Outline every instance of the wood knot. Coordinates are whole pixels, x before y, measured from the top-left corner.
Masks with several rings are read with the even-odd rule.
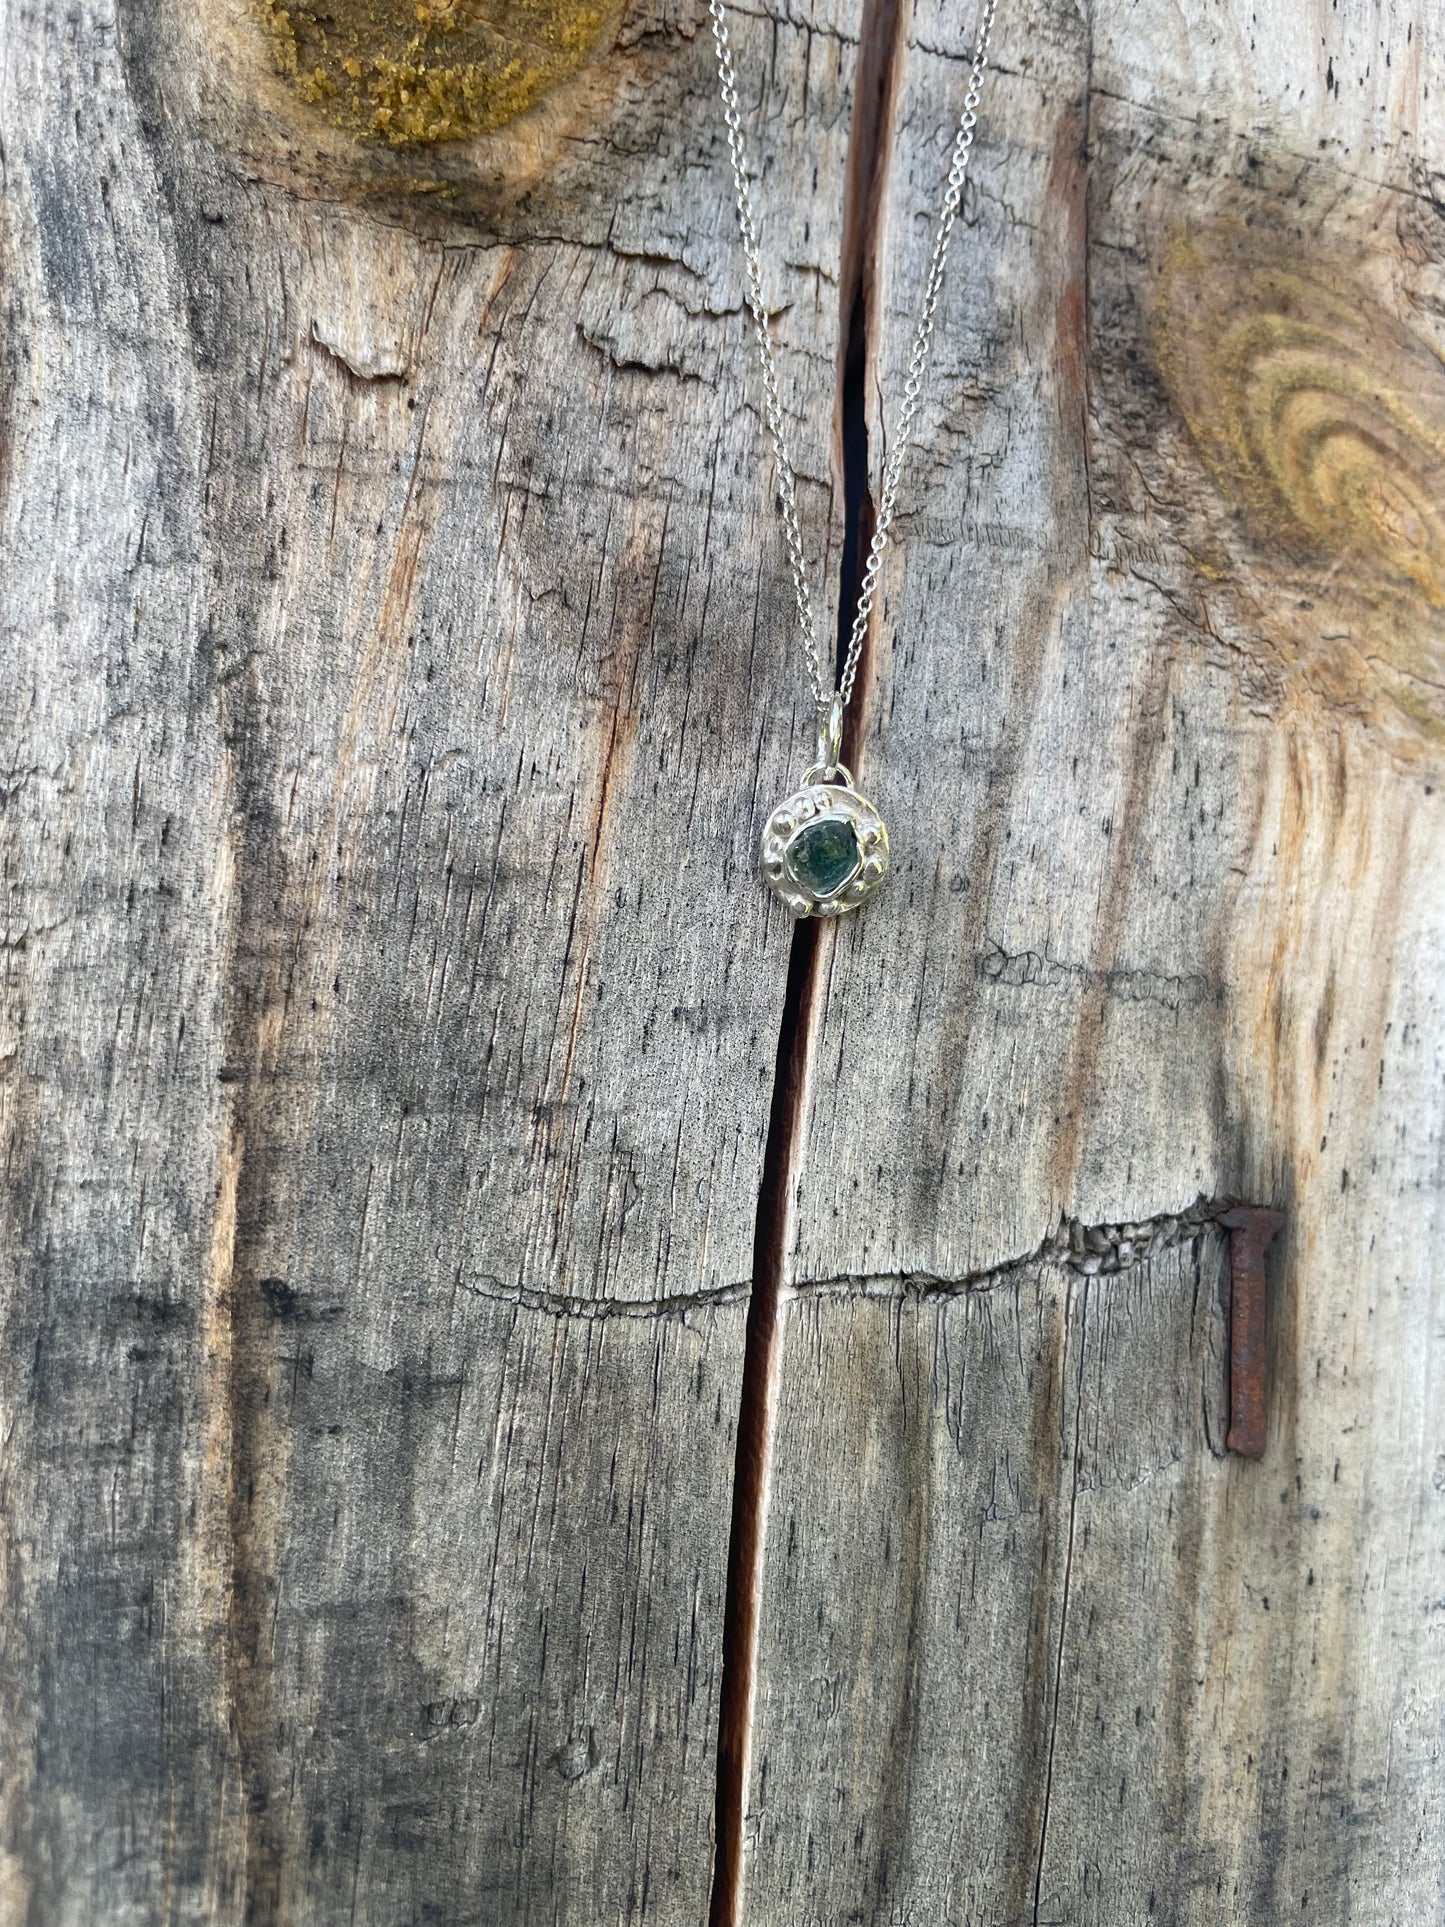
[[[623,0],[258,0],[279,67],[298,93],[337,127],[399,147],[424,146],[491,133],[520,116],[611,44],[623,17]]]
[[[1389,313],[1362,285],[1362,275],[1310,255],[1303,240],[1229,227],[1174,237],[1165,257],[1156,322],[1159,366],[1204,464],[1234,512],[1235,531],[1219,531],[1227,552],[1242,533],[1244,550],[1200,565],[1207,577],[1240,571],[1266,636],[1291,666],[1302,665],[1319,693],[1346,706],[1375,710],[1381,696],[1427,737],[1445,741],[1445,418],[1445,372],[1434,349]]]

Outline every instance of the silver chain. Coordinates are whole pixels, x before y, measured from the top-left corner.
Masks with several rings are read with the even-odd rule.
[[[775,355],[763,296],[757,227],[752,205],[747,154],[739,105],[737,78],[723,0],[708,0],[747,277],[747,299],[762,367],[766,420],[774,457],[779,498],[812,692],[828,736],[836,742],[842,710],[851,697],[895,510],[899,481],[931,352],[934,321],[975,131],[990,37],[999,0],[984,0],[967,91],[961,113],[935,233],[922,306],[913,341],[901,407],[885,464],[873,533],[855,608],[842,674],[835,691],[823,671],[798,519],[795,472],[785,436]]]

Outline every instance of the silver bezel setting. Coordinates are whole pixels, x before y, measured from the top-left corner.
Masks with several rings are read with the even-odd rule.
[[[838,916],[854,908],[881,882],[888,868],[889,852],[887,830],[876,807],[847,784],[837,781],[809,781],[774,808],[764,827],[760,859],[765,881],[794,918]],[[859,842],[860,867],[835,891],[821,897],[794,875],[787,857],[794,840],[808,826],[822,819],[851,822]]]

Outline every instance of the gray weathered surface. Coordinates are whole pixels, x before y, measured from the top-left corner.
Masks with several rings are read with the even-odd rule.
[[[1401,1523],[1398,1566],[1379,1557],[1379,1542],[1395,1543],[1394,1503],[1381,1485],[1362,1497],[1341,1468],[1280,1463],[1280,1440],[1263,1466],[1224,1458],[1225,1241],[1211,1229],[1109,1276],[1031,1263],[974,1290],[802,1294],[789,1313],[763,1640],[770,1662],[760,1690],[749,1919],[1004,1921],[1412,1920],[1431,1916],[1439,1890],[1437,1677],[1431,1617],[1438,1614],[1439,1528],[1419,1501]]]
[[[276,1427],[294,1443],[278,1568],[279,1615],[241,1684],[269,1800],[256,1824],[251,1890],[264,1916],[284,1920],[423,1919],[547,1922],[559,1919],[697,1920],[705,1910],[716,1732],[725,1492],[735,1416],[742,1307],[642,1317],[556,1319],[463,1298],[420,1345],[358,1364],[343,1324],[293,1334],[304,1369],[275,1377]]]
[[[1216,1462],[1195,1444],[1205,1404],[1216,1405],[1225,1329],[1223,1239],[1211,1228],[1113,1276],[1088,1277],[1058,1261],[1024,1264],[977,1290],[912,1289],[881,1296],[805,1293],[790,1309],[772,1522],[776,1553],[764,1608],[764,1649],[775,1656],[761,1696],[752,1918],[974,1922],[1032,1919],[1037,1886],[1043,1919],[1135,1918],[1143,1875],[1162,1897],[1184,1890],[1198,1867],[1176,1868],[1160,1850],[1186,1817],[1170,1809],[1191,1714],[1209,1692],[1190,1672],[1198,1574],[1192,1560]],[[1077,1820],[1097,1870],[1082,1876],[1058,1836]],[[803,1468],[832,1465],[824,1503]],[[1049,1851],[1042,1882],[1037,1869],[1047,1803]],[[1104,1663],[1114,1671],[1105,1691],[1094,1676]]]
[[[769,508],[707,41],[696,9],[639,5],[600,61],[512,130],[445,152],[357,148],[277,79],[248,6],[13,9],[6,30],[1,800],[5,811],[0,1113],[4,1133],[0,1922],[698,1923],[707,1908],[723,1586],[744,1323],[790,934],[750,874],[756,828],[812,746],[781,545]],[[764,1577],[747,1917],[751,1922],[1419,1920],[1438,1910],[1445,1512],[1438,1390],[1442,1079],[1445,383],[1439,371],[1445,79],[1432,23],[1342,0],[1260,24],[1246,8],[1008,3],[867,693],[861,777],[891,819],[896,871],[869,912],[827,938],[812,1060]],[[861,8],[842,1],[739,18],[806,532],[831,582],[840,201]],[[1037,1254],[1060,1218],[1156,1221],[1202,1194],[1280,1202],[1272,1451],[1258,1468],[1222,1460],[1219,1237],[1181,1238],[1106,1278]],[[879,252],[888,374],[902,351],[972,16],[922,0],[912,10]]]
[[[588,163],[554,170],[534,207],[385,191],[371,176],[430,167],[306,139],[246,12],[127,7],[12,15],[6,62],[8,455],[3,616],[6,972],[4,1919],[17,1921],[697,1921],[708,1896],[722,1596],[746,1289],[789,933],[750,878],[752,820],[786,782],[801,712],[768,502],[758,483],[728,206],[719,198],[707,50],[692,22],[643,25],[594,82]],[[809,64],[839,109],[808,157],[842,175],[845,42],[779,28],[768,100],[791,116]],[[829,417],[833,313],[822,294],[788,313],[784,362],[793,403]],[[792,193],[795,256],[836,260],[837,228]]]
[[[985,116],[969,245],[981,272],[951,285],[943,344],[953,405],[890,575],[865,771],[895,829],[888,913],[837,934],[818,1031],[782,1378],[759,1671],[750,1920],[1409,1921],[1437,1912],[1445,1839],[1435,1799],[1444,1698],[1439,1265],[1445,907],[1440,492],[1445,413],[1438,303],[1445,219],[1430,193],[1444,140],[1438,33],[1406,12],[1319,5],[1264,23],[1247,9],[1028,7]],[[851,1303],[854,1294],[1009,1277],[1066,1213],[1093,1225],[1159,1219],[1201,1193],[1283,1204],[1290,1222],[1274,1261],[1272,1446],[1260,1467],[1217,1460],[1200,1406],[1192,1284],[1162,1271],[1066,1288],[1055,1279],[925,1306]],[[969,22],[918,8],[888,209],[893,238],[912,231]],[[1059,1505],[1073,1504],[1073,1560],[1059,1554]],[[992,1518],[995,1466],[1007,1463],[1005,1517]]]

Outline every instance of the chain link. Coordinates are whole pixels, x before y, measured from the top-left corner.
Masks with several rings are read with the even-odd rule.
[[[999,0],[984,0],[970,75],[934,236],[922,306],[913,341],[900,411],[884,467],[873,533],[855,607],[842,673],[835,689],[823,670],[797,512],[796,477],[786,438],[773,343],[762,290],[761,265],[734,61],[723,0],[708,0],[747,277],[747,299],[762,368],[766,422],[773,452],[780,505],[813,697],[821,717],[837,720],[852,694],[896,506],[899,482],[931,352],[935,318],[974,137],[991,33]]]

